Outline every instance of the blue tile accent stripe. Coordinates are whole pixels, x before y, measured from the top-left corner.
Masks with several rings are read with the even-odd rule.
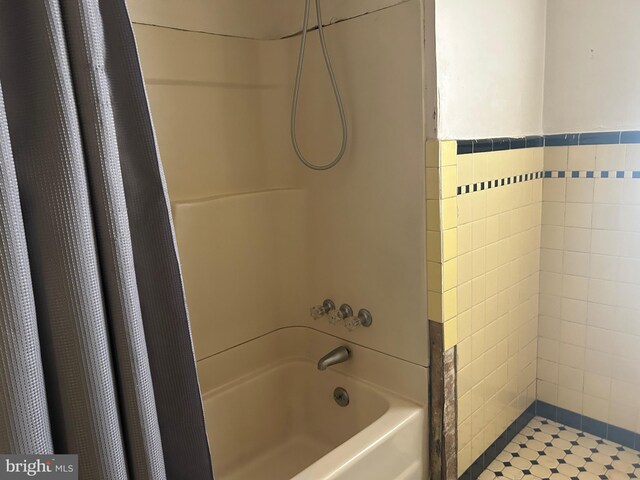
[[[617,170],[608,171],[586,170],[588,171],[569,170],[565,171],[547,170],[544,173],[544,178],[598,178],[621,179],[640,179],[640,171],[615,171]]]
[[[640,434],[629,431],[570,411],[536,399],[487,449],[472,464],[458,479],[465,480],[475,480],[504,449],[513,439],[536,415],[600,437],[636,450],[640,450]]]
[[[540,179],[542,179],[545,172],[541,171],[537,171],[503,178],[484,181],[466,185],[457,186],[457,195],[462,195],[479,191],[494,189],[503,186]]]
[[[536,399],[536,415],[544,417],[549,419],[600,437],[630,448],[636,449],[640,449],[640,434],[611,425],[560,407],[555,406]]]
[[[474,153],[498,151],[525,148],[531,148],[547,146],[592,145],[615,144],[625,144],[640,143],[640,131],[613,131],[611,132],[595,132],[573,133],[557,134],[541,136],[534,136],[507,138],[501,137],[502,138],[467,140],[458,140],[458,155]]]
[[[488,448],[482,455],[475,460],[472,464],[459,478],[463,480],[475,480],[495,459],[522,429],[534,418],[535,414],[536,401],[534,401]]]

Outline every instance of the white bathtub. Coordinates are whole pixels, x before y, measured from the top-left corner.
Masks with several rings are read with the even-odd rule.
[[[207,365],[199,365],[203,382],[205,415],[216,480],[421,480],[425,478],[426,441],[425,436],[425,406],[367,381],[347,374],[345,370],[358,370],[358,364],[372,363],[371,356],[380,354],[361,347],[349,345],[334,337],[309,329],[295,327],[274,332],[239,348],[239,352],[224,352],[226,357],[209,360],[210,372],[202,373]],[[353,355],[349,361],[321,372],[316,369],[314,349],[324,353],[342,344],[348,345]],[[335,402],[333,393],[336,386],[346,389],[350,398],[349,406],[342,407]],[[260,353],[279,352],[285,355],[275,361],[260,361]],[[211,378],[230,377],[243,370],[245,374],[218,385],[211,385]],[[292,342],[304,351],[304,342],[315,347],[306,350],[309,354],[287,351]]]

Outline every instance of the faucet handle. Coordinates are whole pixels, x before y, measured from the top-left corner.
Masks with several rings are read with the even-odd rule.
[[[337,325],[342,319],[341,313],[337,310],[333,310],[328,314],[328,318],[329,322],[333,325]]]
[[[348,317],[345,321],[345,326],[350,332],[361,326],[368,327],[372,324],[373,319],[371,313],[365,309],[360,309],[357,316],[352,316]]]
[[[333,311],[335,311],[335,306],[334,302],[330,299],[325,299],[321,305],[314,306],[310,309],[310,313],[313,318],[317,320],[328,314]]]
[[[344,320],[353,316],[353,311],[351,307],[347,304],[342,304],[339,309],[331,311],[329,314],[329,322],[335,325]]]
[[[348,329],[346,330],[352,331],[359,327],[361,325],[360,322],[359,318],[355,316],[351,316],[344,320],[345,321],[344,326]]]

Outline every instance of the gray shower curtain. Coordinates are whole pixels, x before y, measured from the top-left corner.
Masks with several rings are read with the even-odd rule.
[[[78,453],[81,479],[213,479],[186,309],[166,193],[130,21],[123,0],[0,0],[0,453],[41,454]]]

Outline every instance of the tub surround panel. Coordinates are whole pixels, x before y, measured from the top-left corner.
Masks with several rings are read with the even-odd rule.
[[[288,135],[275,129],[275,125],[288,124],[291,97],[290,60],[282,42],[264,42],[137,25],[135,31],[171,202],[195,201],[217,196],[300,186],[296,174],[300,169],[283,151],[290,146]]]
[[[304,2],[296,0],[274,0],[267,2],[263,0],[164,0],[160,2],[153,0],[127,0],[128,6],[133,22],[137,22],[180,29],[220,35],[254,39],[273,40],[297,35],[302,29]],[[348,2],[337,0],[325,0],[322,4],[323,25],[329,25],[390,7],[408,0],[352,0]],[[308,28],[314,29],[317,25],[315,6],[312,1]]]
[[[421,103],[414,100],[422,97],[422,33],[420,0],[367,2],[367,8],[390,7],[328,26],[325,33],[346,110],[350,141],[343,163],[329,172],[311,172],[302,167],[292,151],[289,128],[291,99],[300,37],[269,41],[229,37],[142,25],[135,28],[174,213],[190,307],[197,358],[203,358],[283,326],[307,325],[416,364],[428,365],[425,260],[424,150]],[[339,122],[317,35],[314,31],[308,38],[298,117],[300,147],[314,162],[334,156],[340,140]],[[309,308],[327,297],[372,311],[374,326],[350,331],[310,318]],[[363,8],[363,1],[346,7],[335,3],[337,9]],[[234,242],[222,241],[227,228],[234,236]],[[331,19],[333,7],[328,3],[324,14]],[[205,244],[216,245],[217,252],[210,252]],[[237,261],[240,269],[234,273],[231,265]]]
[[[346,110],[349,130],[349,143],[344,158],[338,166],[326,172],[315,172],[302,168],[287,143],[286,151],[289,161],[299,169],[303,187],[308,193],[310,237],[307,253],[310,264],[307,306],[300,314],[299,324],[309,326],[423,366],[428,365],[427,303],[425,235],[425,164],[422,122],[422,104],[415,100],[422,98],[422,67],[419,61],[422,45],[420,1],[412,0],[387,9],[332,25],[326,29],[328,46]],[[332,158],[339,147],[340,135],[334,98],[328,81],[317,34],[308,38],[298,120],[301,150],[314,161]],[[367,308],[373,315],[373,326],[349,332],[346,328],[311,318],[308,312],[311,306],[321,303],[324,298],[350,304],[354,309]],[[291,62],[288,71],[293,75],[298,52],[298,38],[285,40]],[[279,133],[289,140],[288,120]]]
[[[307,308],[303,299],[308,276],[306,267],[307,223],[305,191],[291,189],[227,196],[204,201],[173,204],[174,224],[179,247],[196,357],[199,360],[296,321],[295,312],[304,312]]]
[[[425,368],[353,343],[346,342],[339,338],[308,327],[295,326],[282,328],[233,348],[207,358],[198,363],[198,370],[202,391],[210,391],[231,384],[249,373],[293,359],[315,362],[328,352],[340,345],[346,345],[351,351],[351,358],[346,362],[335,365],[329,368],[345,375],[355,377],[367,382],[389,390],[414,402],[426,406],[429,374],[429,370]]]
[[[614,144],[606,144],[547,147],[545,151],[545,171],[543,205],[542,250],[541,254],[539,347],[537,371],[537,398],[568,413],[558,421],[575,422],[585,418],[627,431],[640,433],[640,276],[640,258],[638,247],[640,240],[640,144],[618,143],[632,134],[623,132]]]

